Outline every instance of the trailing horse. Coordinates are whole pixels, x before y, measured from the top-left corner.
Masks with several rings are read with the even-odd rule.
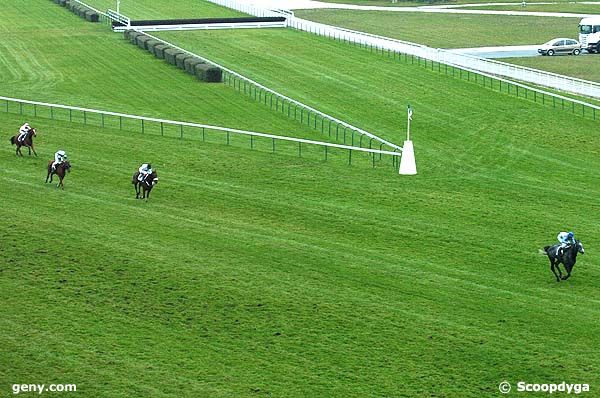
[[[64,188],[63,180],[67,172],[70,172],[71,166],[69,160],[57,165],[53,171],[52,166],[53,162],[52,160],[48,162],[47,176],[46,179],[46,183],[50,182],[51,183],[55,174],[59,177],[59,182],[56,188]],[[50,179],[50,181],[47,180]]]
[[[23,140],[21,141],[18,140],[18,134],[10,138],[11,145],[16,145],[16,156],[23,156],[21,151],[21,147],[26,146],[29,150],[29,155],[31,155],[32,149],[35,156],[37,157],[37,154],[34,148],[33,137],[36,137],[36,130],[32,128],[28,132]]]
[[[544,251],[550,260],[551,270],[555,275],[557,282],[568,279],[575,264],[578,253],[584,254],[585,252],[581,241],[577,240],[575,244],[570,245],[562,250],[560,248],[560,243],[552,246],[545,246]],[[563,264],[567,274],[563,277],[559,264]],[[557,275],[556,269],[558,273]]]
[[[133,175],[132,179],[132,183],[134,186],[136,193],[136,199],[140,199],[140,194],[142,194],[141,199],[145,199],[148,200],[151,191],[154,186],[158,183],[158,179],[156,171],[154,171],[146,177],[143,181],[139,181],[139,177],[140,173],[136,171]]]

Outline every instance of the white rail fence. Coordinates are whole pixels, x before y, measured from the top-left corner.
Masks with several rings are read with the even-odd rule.
[[[340,159],[340,151],[348,152],[343,157],[351,165],[353,161],[353,153],[359,153],[367,156],[357,160],[368,161],[373,167],[385,165],[387,160],[397,171],[402,151],[391,151],[338,144],[243,130],[211,125],[134,115],[66,105],[41,102],[0,96],[0,111],[8,113],[45,118],[100,127],[139,132],[143,134],[152,134],[177,138],[193,138],[213,142],[221,142],[225,141],[227,145],[233,145],[233,137],[246,136],[249,140],[240,144],[248,145],[250,149],[261,149],[259,145],[262,141],[262,148],[268,147],[271,152],[296,153],[301,157],[306,156],[310,148],[321,148],[318,154],[311,152],[313,158],[317,156],[325,160],[335,157]],[[280,148],[281,143],[293,144],[293,148],[289,146]]]
[[[118,12],[111,9],[108,9],[107,14],[108,17],[114,21],[119,23],[123,25],[120,29],[124,30],[129,28],[131,24],[131,22],[130,18]],[[118,29],[114,29],[115,31]]]
[[[272,107],[274,97],[277,110],[281,100],[281,111],[286,103],[290,112],[290,106],[294,106],[294,119],[296,119],[297,108],[301,110],[300,114],[301,122],[303,122],[304,111],[307,115],[307,124],[312,127],[310,116],[313,116],[314,129],[317,129],[317,118],[321,117],[321,132],[325,131],[325,120],[328,124],[327,128],[329,134],[332,135],[332,123],[335,125],[336,140],[341,126],[344,145],[345,143],[348,130],[352,146],[355,142],[355,132],[361,137],[357,140],[361,148],[365,136],[369,142],[369,147],[372,147],[373,141],[377,141],[381,150],[384,145],[393,151],[402,151],[402,147],[395,144],[365,130],[352,125],[275,91],[266,87],[259,83],[213,61],[145,32],[146,35],[171,47],[183,52],[199,58],[206,62],[222,69],[227,83],[231,84],[235,87],[237,82],[238,88],[241,92],[241,85],[243,82],[245,94],[247,85],[254,87],[254,96],[260,94],[259,100],[263,98],[262,94],[264,93],[264,100],[266,105],[268,94],[271,107]],[[248,14],[260,17],[281,17],[284,11],[273,11],[261,9],[253,6],[242,4],[235,9]],[[128,18],[122,14],[114,15],[114,19],[110,14],[102,14],[107,20],[119,22],[119,19]],[[229,4],[233,6],[233,2],[230,4],[229,0],[221,0],[224,4]],[[142,31],[133,25],[132,30]],[[78,0],[74,0],[86,6],[88,4],[82,3]],[[289,117],[291,112],[287,113]]]
[[[145,32],[175,31],[198,30],[209,30],[232,29],[248,29],[271,28],[281,28],[286,27],[286,21],[280,22],[269,22],[221,23],[197,24],[162,25],[158,25],[128,26],[130,27],[122,26],[118,26],[112,29],[117,32],[121,32],[133,28],[138,31]]]
[[[571,93],[600,99],[600,83],[593,82],[530,68],[518,66],[494,60],[486,59],[470,55],[460,54],[447,50],[433,48],[422,45],[352,30],[314,22],[295,17],[292,12],[279,10],[267,10],[287,17],[288,26],[297,29],[320,35],[387,50],[409,54],[440,63],[476,70],[493,75],[501,76],[525,82],[536,84]],[[246,4],[236,0],[207,0],[214,3],[251,14],[256,7],[251,7]]]
[[[281,111],[283,114],[285,103],[288,107],[288,116],[291,116],[291,106],[301,110],[300,115],[302,123],[305,112],[308,116],[307,125],[317,127],[317,118],[321,118],[320,125],[322,133],[324,132],[326,120],[328,124],[328,131],[330,134],[332,122],[336,125],[336,130],[341,126],[344,130],[344,144],[345,142],[346,130],[349,130],[354,145],[354,132],[367,138],[371,146],[373,140],[377,141],[381,146],[385,145],[394,150],[402,151],[401,147],[374,134],[343,121],[275,91],[226,67],[165,40],[147,33],[146,35],[156,40],[173,48],[201,59],[208,63],[221,68],[223,71],[226,82],[235,86],[241,91],[243,86],[243,91],[249,95],[253,95],[260,100],[264,99],[266,105],[267,101],[267,94],[269,97],[269,104],[272,108],[274,98],[277,111],[281,102]],[[247,92],[246,85],[253,87],[254,92],[249,87]],[[358,143],[362,147],[362,137]],[[313,118],[313,124],[311,124],[311,114]],[[298,112],[295,112],[294,119],[296,118]]]

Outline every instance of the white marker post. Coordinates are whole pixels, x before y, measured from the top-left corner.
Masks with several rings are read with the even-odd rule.
[[[119,14],[120,14],[120,0],[117,0],[116,3],[116,13]]]
[[[399,174],[404,175],[417,175],[415,156],[414,155],[414,150],[412,141],[410,139],[410,123],[412,119],[413,112],[409,104],[408,106],[407,115],[407,138],[404,142],[401,158],[399,170]]]

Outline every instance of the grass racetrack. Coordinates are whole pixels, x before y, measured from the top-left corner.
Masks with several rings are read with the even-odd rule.
[[[169,19],[202,18],[218,18],[247,16],[248,15],[202,0],[187,1],[171,0],[128,0],[122,2],[119,11],[132,19]],[[102,11],[110,9],[116,10],[116,6],[115,1],[109,0],[86,0],[85,3]]]
[[[63,8],[49,2],[29,1],[24,4],[7,4],[4,9],[6,18],[0,19],[0,30],[6,39],[0,43],[0,73],[3,77],[0,92],[5,96],[154,117],[159,117],[278,134],[292,134],[305,138],[324,138],[312,130],[269,110],[266,106],[240,95],[224,84],[206,84],[144,51],[124,40],[122,34],[111,34],[106,25],[87,23]],[[24,26],[12,23],[27,17],[37,20],[35,26]]]
[[[562,3],[550,4],[528,4],[523,8],[521,4],[507,5],[489,5],[485,6],[469,7],[469,9],[490,10],[522,11],[539,12],[575,13],[586,14],[600,14],[600,4],[596,3],[586,3],[560,2]]]
[[[401,143],[407,102],[414,106],[413,135],[419,174],[408,178],[387,167],[370,168],[367,158],[350,167],[341,156],[327,161],[242,147],[125,132],[26,116],[40,132],[36,142],[39,157],[17,158],[8,142],[24,118],[0,112],[0,303],[0,337],[0,395],[12,396],[11,383],[73,383],[79,397],[468,397],[497,396],[500,381],[539,383],[589,383],[593,392],[600,386],[597,324],[600,268],[597,214],[600,172],[598,122],[493,91],[477,84],[377,55],[359,48],[289,30],[163,33],[164,37],[197,51],[286,94]],[[8,38],[2,45],[0,93],[175,118],[222,121],[223,125],[286,131],[291,127],[308,136],[315,132],[277,114],[222,85],[206,87],[96,26],[87,24],[51,3],[28,0],[25,8],[6,7],[12,18],[29,12],[41,28],[35,32],[0,20],[0,29]],[[557,284],[539,248],[554,242],[557,231],[573,229],[586,248],[569,280]],[[74,166],[63,191],[44,183],[46,162],[59,147],[66,150]],[[136,167],[150,160],[161,178],[149,201],[135,201],[130,179]],[[83,51],[82,42],[95,48],[75,59],[70,47]],[[154,73],[166,80],[148,83]]]
[[[530,57],[502,59],[501,61],[551,72],[597,82],[600,82],[600,57],[596,54],[575,57],[571,56],[547,57]]]
[[[555,37],[577,37],[579,18],[559,18],[520,16],[421,13],[373,11],[336,10],[319,9],[321,10],[299,10],[294,13],[299,17],[313,21],[426,45],[435,48],[463,48],[483,46],[500,46],[544,43]]]

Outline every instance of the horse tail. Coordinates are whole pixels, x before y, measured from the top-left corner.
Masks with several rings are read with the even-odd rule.
[[[544,252],[547,253],[549,248],[552,246],[544,246]]]
[[[542,249],[538,249],[538,254],[543,255],[547,255],[547,250],[549,247],[550,246],[545,246],[543,250]]]
[[[13,145],[17,144],[15,142],[15,136],[14,136],[9,139],[9,140],[12,145]]]

